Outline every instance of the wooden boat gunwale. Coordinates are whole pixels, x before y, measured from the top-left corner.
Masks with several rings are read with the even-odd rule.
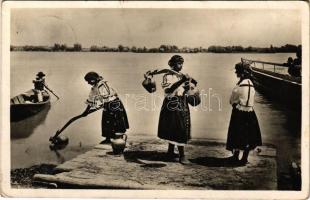
[[[39,102],[30,102],[30,101],[22,103],[12,103],[12,101],[10,105],[13,106],[24,106],[29,105],[29,106],[33,105],[31,106],[38,105],[43,105],[49,103],[51,98],[50,97],[50,93],[49,95],[48,91],[44,90],[44,93],[45,91],[47,95],[48,93],[48,97],[45,101]],[[22,93],[11,98],[11,100],[19,96],[21,96],[24,100],[23,95],[23,94],[28,93],[31,91],[33,91],[33,89],[31,89],[24,93]]]
[[[241,58],[241,61],[246,63],[250,64],[250,65],[251,70],[256,72],[257,73],[267,76],[283,81],[301,86],[301,79],[298,79],[301,77],[294,77],[289,75],[278,73],[277,72],[263,69],[251,65],[252,63],[258,63],[272,65],[276,66],[287,67],[283,64],[279,63],[268,62],[255,60],[252,60]]]
[[[258,61],[254,61],[247,59],[241,58],[242,62],[250,65],[250,69],[253,75],[253,83],[255,87],[260,93],[264,94],[267,98],[275,100],[275,101],[284,105],[287,107],[297,110],[301,110],[302,98],[302,84],[301,77],[295,77],[288,74],[281,73],[277,73],[275,66],[279,66],[286,67],[285,64],[274,63],[270,62]],[[261,63],[274,65],[274,71],[264,69],[256,67],[255,63]]]
[[[260,73],[260,74],[274,78],[282,81],[288,82],[293,84],[300,85],[301,87],[301,83],[298,83],[298,82],[285,79],[278,77],[268,74],[258,71],[256,71],[256,69],[260,69],[258,68],[252,67],[255,71],[256,73]],[[264,70],[267,71],[269,70]]]

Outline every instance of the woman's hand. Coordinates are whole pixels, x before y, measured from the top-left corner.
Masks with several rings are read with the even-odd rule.
[[[187,81],[191,79],[191,77],[187,74],[183,74],[181,79],[183,80],[181,81]]]
[[[153,77],[153,72],[151,71],[147,71],[145,74],[146,77]]]
[[[190,83],[187,79],[187,82],[186,80],[183,87],[185,91],[186,92],[190,90]]]

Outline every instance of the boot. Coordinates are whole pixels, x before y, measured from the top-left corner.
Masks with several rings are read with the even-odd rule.
[[[186,159],[184,151],[184,146],[178,146],[179,156],[179,161],[180,163],[185,165],[190,164],[192,163],[187,159]]]
[[[238,150],[234,150],[233,152],[233,156],[230,157],[232,161],[235,161],[233,162],[239,161],[239,155],[240,151]]]
[[[178,161],[175,159],[179,156],[178,155],[174,153],[174,145],[170,143],[169,144],[167,154],[166,154],[169,161]]]
[[[248,162],[248,157],[250,150],[247,148],[246,148],[243,153],[242,158],[240,161],[240,162],[242,165],[246,165]]]
[[[169,144],[167,154],[172,157],[177,157],[178,155],[174,153],[174,148],[176,146],[170,143]]]

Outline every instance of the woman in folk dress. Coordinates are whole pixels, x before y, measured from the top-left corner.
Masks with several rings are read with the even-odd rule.
[[[158,137],[162,139],[167,140],[169,144],[167,153],[169,157],[173,159],[177,156],[174,152],[175,145],[177,146],[179,153],[179,162],[183,164],[189,164],[189,161],[185,158],[184,147],[187,143],[190,138],[190,129],[191,125],[190,120],[190,112],[187,100],[185,95],[186,89],[185,84],[190,78],[186,75],[178,75],[174,73],[168,72],[163,77],[162,87],[163,87],[165,94],[165,98],[161,109],[158,130]],[[168,63],[172,70],[179,72],[182,70],[184,60],[180,55],[175,55],[171,57]]]
[[[262,144],[261,134],[258,121],[255,112],[253,108],[254,104],[254,100],[255,92],[254,86],[251,80],[251,73],[249,65],[239,63],[235,65],[235,72],[238,78],[240,78],[236,86],[233,90],[231,95],[230,102],[233,108],[228,131],[228,136],[227,140],[226,149],[232,151],[233,155],[232,157],[233,161],[240,162],[241,164],[245,164],[248,162],[248,158],[249,152]],[[239,160],[239,154],[240,150],[243,150],[243,155],[241,160]]]
[[[95,109],[99,107],[103,107],[101,126],[102,128],[102,136],[106,138],[106,140],[102,141],[101,144],[107,143],[111,143],[111,138],[115,138],[115,133],[125,133],[129,126],[126,111],[122,103],[114,89],[107,84],[107,81],[104,81],[102,77],[95,72],[90,72],[85,75],[84,79],[92,86],[89,96],[86,102],[87,107],[83,113],[86,117],[91,109]]]

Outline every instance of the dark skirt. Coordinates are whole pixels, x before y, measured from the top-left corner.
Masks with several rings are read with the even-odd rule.
[[[229,126],[228,133],[226,148],[228,150],[238,149],[243,150],[247,147],[251,150],[263,144],[262,143],[261,134],[258,121],[256,115],[254,111],[249,112],[243,111],[238,110],[237,108],[233,108]]]
[[[186,144],[191,137],[190,134],[191,123],[190,122],[190,113],[188,104],[185,97],[175,96],[173,97],[167,97],[164,99],[160,114],[158,130],[158,136],[159,138],[179,143]]]
[[[129,126],[128,120],[127,116],[126,111],[120,99],[116,98],[115,100],[108,102],[104,103],[104,109],[102,113],[102,136],[104,137],[108,137],[113,138],[115,135],[115,133],[125,133]]]

